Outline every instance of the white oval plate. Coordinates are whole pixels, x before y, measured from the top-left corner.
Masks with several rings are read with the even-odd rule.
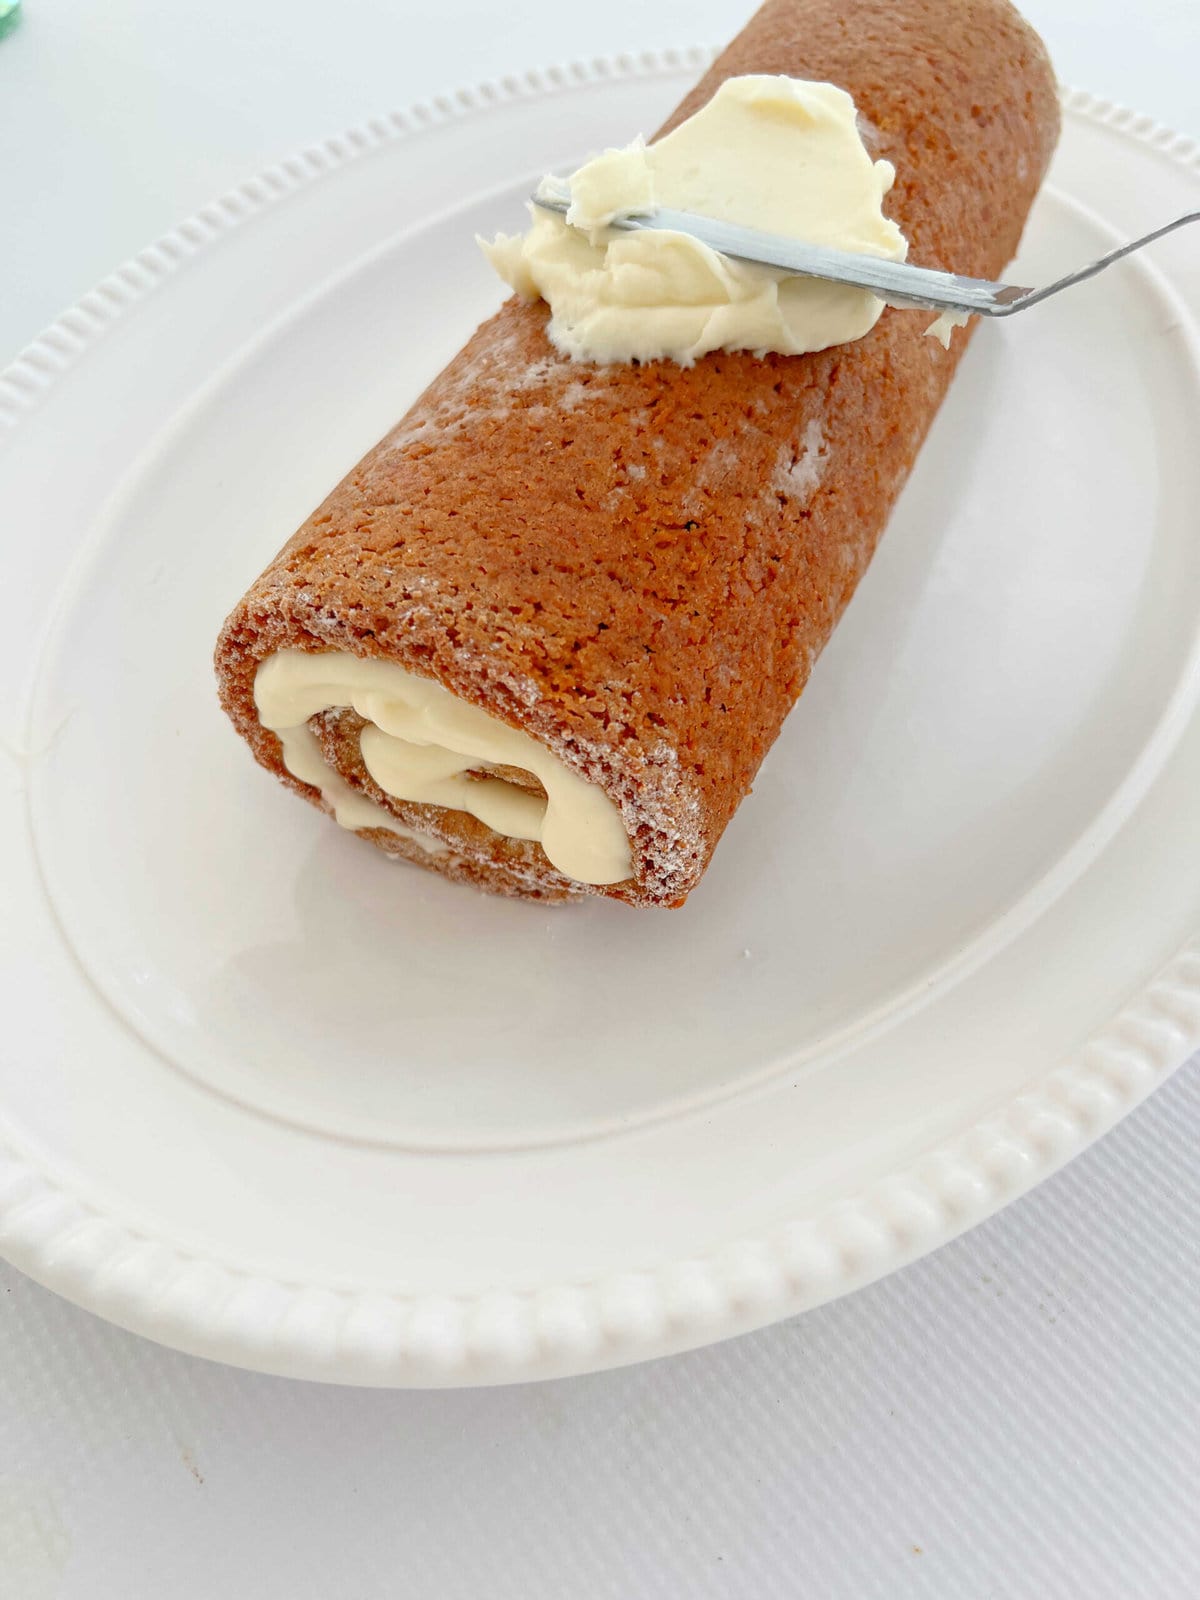
[[[153,246],[64,317],[1,379],[3,546],[0,994],[0,1247],[25,1272],[117,1322],[190,1351],[276,1372],[365,1384],[464,1384],[576,1372],[694,1346],[813,1306],[929,1250],[1039,1180],[1124,1113],[1200,1040],[1200,764],[1198,362],[1193,241],[1174,239],[1038,312],[980,332],[869,576],[699,890],[681,913],[649,915],[604,902],[553,910],[489,899],[388,862],[283,793],[257,769],[216,708],[209,653],[224,612],[293,527],[393,420],[500,296],[471,237],[515,222],[533,178],[657,122],[704,63],[690,53],[535,75],[365,127],[264,175]],[[1195,147],[1077,94],[1015,278],[1036,283],[1200,201]]]

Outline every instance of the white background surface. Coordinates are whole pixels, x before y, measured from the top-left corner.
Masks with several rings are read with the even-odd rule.
[[[108,1328],[0,1267],[0,1594],[7,1600],[246,1597],[547,1596],[905,1597],[1186,1596],[1200,1592],[1200,1271],[1200,1062],[1193,1061],[1140,1112],[1053,1182],[938,1255],[844,1302],[728,1346],[626,1372],[526,1389],[420,1395],[343,1392],[238,1374],[175,1355]],[[570,11],[535,0],[499,21],[484,3],[322,5],[260,0],[229,8],[155,4],[150,0],[33,0],[21,30],[0,45],[1,362],[107,270],[204,201],[299,145],[439,89],[554,60],[730,36],[746,15],[732,0],[624,0]],[[1129,24],[1116,0],[1029,0],[1063,77],[1200,134],[1200,7],[1154,0]]]

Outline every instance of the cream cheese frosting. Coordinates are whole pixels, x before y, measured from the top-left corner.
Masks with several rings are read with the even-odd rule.
[[[767,75],[729,78],[699,111],[656,143],[606,151],[576,171],[566,184],[567,217],[536,208],[526,234],[479,242],[495,269],[525,299],[544,298],[552,308],[548,334],[558,348],[577,359],[605,362],[670,358],[685,363],[716,349],[799,354],[860,338],[875,325],[884,303],[869,291],[820,281],[724,256],[687,235],[666,230],[622,231],[609,227],[614,217],[663,205],[834,248],[902,260],[908,247],[898,227],[881,210],[896,175],[889,161],[872,161],[861,139],[853,99],[835,85]]]
[[[448,848],[409,829],[330,769],[307,719],[330,708],[352,708],[367,721],[360,736],[363,764],[380,788],[395,799],[434,805],[468,813],[506,837],[538,841],[553,866],[577,882],[599,885],[621,882],[633,875],[629,841],[617,806],[602,790],[573,771],[537,741],[451,694],[442,684],[407,672],[394,662],[358,657],[346,652],[282,650],[264,659],[255,676],[255,700],[261,724],[279,736],[285,766],[294,776],[318,788],[340,824],[350,829],[385,828],[436,854]],[[496,768],[519,769],[539,780],[544,796],[494,774]]]
[[[937,338],[945,350],[949,350],[952,334],[956,329],[967,326],[970,320],[969,314],[964,312],[948,310],[942,312],[925,330],[926,335]]]

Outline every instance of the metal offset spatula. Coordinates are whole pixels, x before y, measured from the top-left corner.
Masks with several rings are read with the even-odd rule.
[[[1200,211],[1188,212],[1140,238],[1120,246],[1099,259],[1043,287],[1022,286],[964,276],[902,262],[831,249],[686,212],[659,207],[652,212],[617,217],[611,226],[623,230],[661,229],[688,234],[722,254],[809,277],[866,288],[894,306],[996,317],[1009,316],[1091,277],[1122,258],[1186,224],[1200,220]],[[531,196],[537,206],[565,216],[569,201],[543,192]]]

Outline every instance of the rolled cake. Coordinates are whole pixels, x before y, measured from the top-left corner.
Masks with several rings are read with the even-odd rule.
[[[545,900],[599,893],[633,904],[679,906],[695,886],[865,570],[963,350],[963,334],[947,350],[924,334],[929,316],[887,309],[867,336],[808,356],[713,352],[684,367],[668,360],[591,366],[564,357],[547,338],[548,307],[509,299],[308,520],[234,608],[215,656],[222,703],[263,767],[390,854],[492,891]],[[897,180],[887,204],[916,262],[995,278],[1013,254],[1058,134],[1055,79],[1040,40],[1002,0],[769,0],[665,124],[662,137],[735,75],[776,74],[837,84],[854,98],[870,156],[893,162]]]

